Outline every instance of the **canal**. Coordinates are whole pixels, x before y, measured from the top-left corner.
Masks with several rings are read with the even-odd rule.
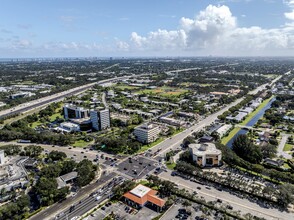
[[[245,125],[253,127],[262,116],[264,115],[265,111],[271,108],[271,104],[276,100],[275,97],[268,102],[266,106],[264,106],[250,121]],[[232,147],[232,144],[236,137],[240,135],[241,134],[245,134],[249,131],[246,129],[240,129],[228,142],[226,145],[227,146],[230,148]]]

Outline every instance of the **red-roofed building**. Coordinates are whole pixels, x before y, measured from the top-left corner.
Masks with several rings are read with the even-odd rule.
[[[130,191],[124,194],[125,201],[130,205],[137,208],[140,208],[149,203],[150,204],[156,206],[160,211],[165,204],[165,200],[162,199],[157,196],[156,197],[157,191],[140,184]]]

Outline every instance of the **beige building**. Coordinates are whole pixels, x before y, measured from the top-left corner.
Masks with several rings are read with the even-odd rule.
[[[201,144],[190,144],[189,147],[190,153],[192,157],[194,162],[196,162],[199,166],[204,167],[218,166],[221,165],[221,161],[222,155],[221,151],[217,149],[216,148],[214,143],[203,143]]]
[[[137,140],[142,143],[151,143],[155,141],[157,139],[160,132],[160,128],[157,125],[153,124],[146,123],[136,127],[134,130],[134,135],[135,135]]]

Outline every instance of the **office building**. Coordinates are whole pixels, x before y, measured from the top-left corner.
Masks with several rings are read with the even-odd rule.
[[[134,135],[135,135],[137,140],[142,143],[149,143],[153,142],[157,139],[160,132],[160,130],[158,126],[154,124],[150,124],[146,123],[136,127],[134,130]]]
[[[110,127],[110,113],[109,109],[106,109],[102,110],[91,110],[90,113],[90,117],[92,124],[92,128],[96,130],[102,130],[106,129]]]
[[[222,154],[220,150],[216,149],[215,144],[211,143],[203,143],[201,144],[190,144],[189,147],[190,153],[192,157],[194,162],[196,162],[199,166],[204,167],[218,166],[222,164],[221,163]]]
[[[0,150],[0,165],[6,164],[5,163],[5,155],[4,150]]]
[[[65,104],[63,108],[64,112],[64,117],[66,120],[70,119],[74,119],[74,118],[78,119],[79,118],[85,118],[89,117],[89,114],[88,109],[84,109],[83,107],[78,107],[74,105],[70,104]]]

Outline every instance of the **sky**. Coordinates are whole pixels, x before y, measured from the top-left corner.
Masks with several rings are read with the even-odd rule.
[[[294,56],[294,0],[0,0],[0,58],[45,57],[102,57],[169,56]]]

